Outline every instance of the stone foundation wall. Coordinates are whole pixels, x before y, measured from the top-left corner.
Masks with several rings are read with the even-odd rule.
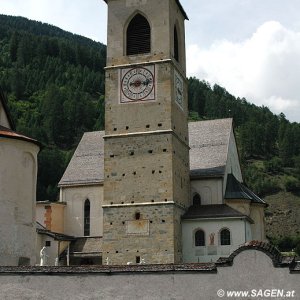
[[[137,205],[118,207],[108,207],[104,208],[104,224],[103,247],[103,263],[108,258],[110,264],[116,265],[121,264],[125,265],[129,262],[136,263],[138,259],[143,259],[147,263],[155,264],[164,263],[174,263],[175,260],[174,255],[175,248],[174,243],[175,228],[174,221],[174,204],[153,204],[146,205]],[[136,221],[136,214],[141,216]]]

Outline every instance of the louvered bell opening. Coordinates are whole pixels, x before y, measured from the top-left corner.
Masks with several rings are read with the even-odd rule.
[[[151,50],[151,31],[150,26],[146,18],[139,14],[138,13],[131,21],[128,27],[127,32],[127,52],[126,50],[127,55],[134,55],[138,54],[149,53]]]

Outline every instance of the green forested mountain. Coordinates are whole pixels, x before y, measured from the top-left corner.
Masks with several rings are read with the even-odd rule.
[[[55,200],[57,196],[57,184],[83,132],[102,129],[104,125],[104,71],[106,52],[106,46],[86,38],[66,32],[56,27],[19,17],[0,15],[0,85],[8,97],[9,105],[17,130],[42,142],[44,147],[39,156],[38,200]],[[236,98],[228,93],[225,89],[217,85],[212,87],[207,83],[194,78],[189,78],[189,107],[191,120],[233,117],[241,160],[242,160],[244,177],[249,186],[261,196],[282,190],[297,193],[300,188],[300,124],[290,123],[283,114],[276,116],[266,107],[258,107],[243,99]]]
[[[106,52],[106,47],[89,39],[66,32],[56,27],[25,19],[25,18],[0,15],[0,85],[8,97],[9,106],[18,131],[37,139],[45,146],[39,155],[38,200],[55,200],[57,193],[56,186],[79,139],[85,131],[103,129],[104,119],[104,71]]]

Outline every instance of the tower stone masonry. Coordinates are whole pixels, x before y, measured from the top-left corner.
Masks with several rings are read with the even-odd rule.
[[[182,261],[181,229],[181,217],[190,205],[190,197],[188,129],[187,117],[188,113],[186,73],[184,23],[187,16],[178,0],[107,0],[108,8],[108,33],[107,50],[104,164],[103,246],[103,260],[113,264],[139,263],[143,259],[147,264],[170,263],[178,263]]]

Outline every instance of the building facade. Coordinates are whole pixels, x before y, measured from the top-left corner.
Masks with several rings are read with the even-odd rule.
[[[184,23],[186,15],[178,1],[172,0],[162,1],[158,0],[133,2],[108,0],[108,33],[107,50],[104,153],[104,188],[103,211],[103,254],[111,264],[125,264],[129,262],[139,263],[142,259],[150,263],[176,263],[182,260],[181,232],[180,219],[189,205],[189,154],[187,116],[188,116],[184,37]]]
[[[70,256],[76,258],[73,263],[98,263],[120,265],[145,263],[150,264],[215,261],[221,256],[228,255],[240,245],[253,239],[265,240],[264,213],[265,202],[244,186],[234,134],[232,119],[201,121],[187,124],[188,111],[185,54],[184,23],[187,17],[178,0],[127,1],[123,0],[108,0],[108,30],[105,109],[105,131],[85,133],[76,150],[60,182],[60,201],[66,204],[64,215],[64,234],[74,236],[77,240],[72,242]]]
[[[9,265],[13,266],[20,265],[32,265],[36,263],[35,254],[36,235],[35,220],[36,183],[37,173],[37,155],[40,148],[38,142],[30,138],[15,132],[14,125],[7,108],[6,101],[4,95],[0,90],[0,160],[1,164],[0,181],[0,201],[1,205],[0,216],[1,221],[0,232],[0,265]]]

